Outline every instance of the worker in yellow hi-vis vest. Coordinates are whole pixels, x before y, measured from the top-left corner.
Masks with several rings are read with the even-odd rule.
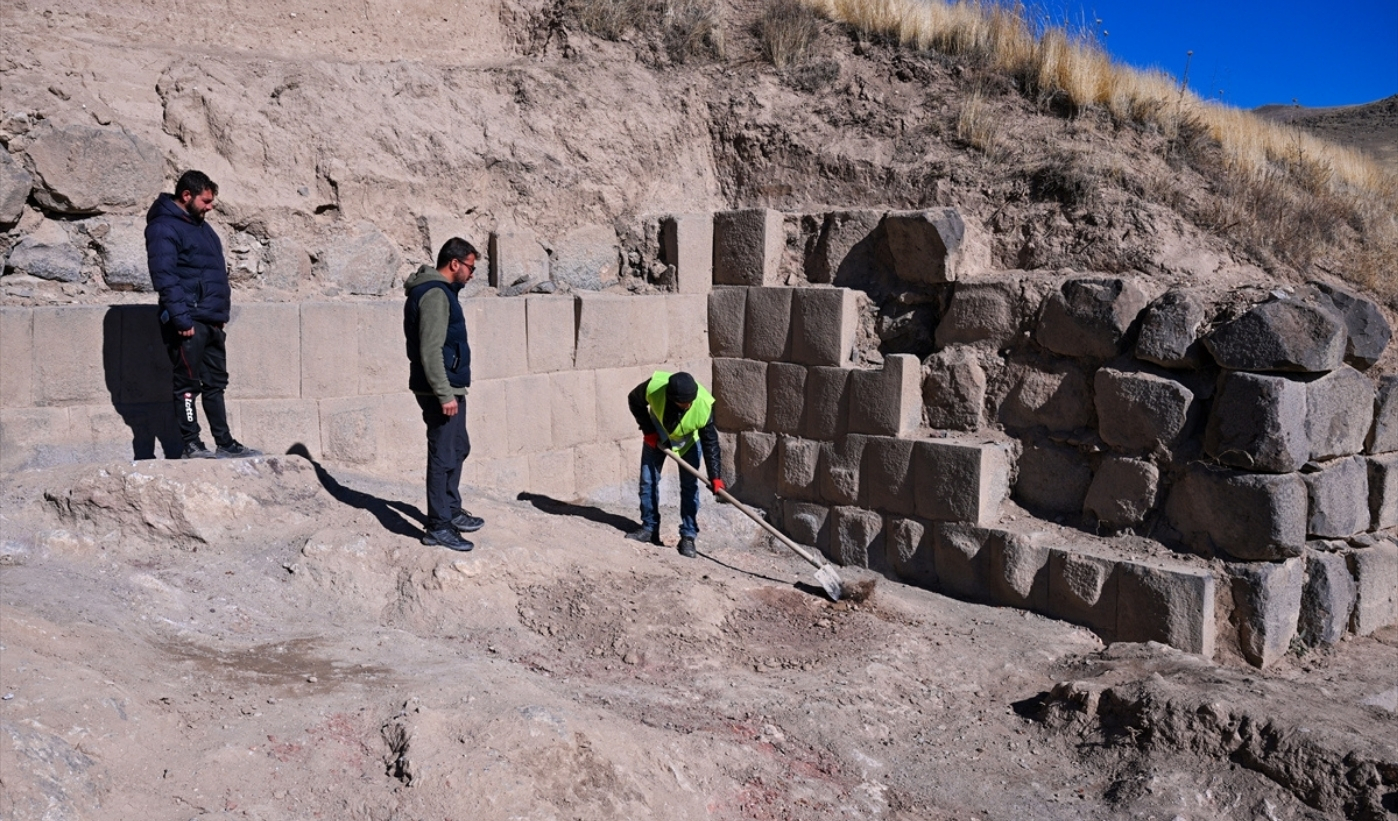
[[[720,445],[713,415],[714,397],[689,374],[656,371],[650,379],[639,384],[628,396],[628,404],[643,434],[639,488],[639,497],[642,526],[626,535],[629,539],[661,545],[658,491],[661,471],[665,461],[664,449],[670,449],[696,469],[700,467],[700,450],[713,491],[722,490]],[[698,481],[693,474],[683,470],[680,474],[681,506],[678,552],[683,556],[692,558],[696,556],[695,541],[698,535],[697,516],[699,505]]]

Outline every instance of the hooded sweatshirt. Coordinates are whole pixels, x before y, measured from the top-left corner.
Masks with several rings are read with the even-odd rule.
[[[416,394],[434,396],[443,404],[468,393],[470,381],[470,350],[463,316],[456,295],[462,286],[450,282],[430,265],[422,265],[404,284],[405,296],[404,323],[405,341],[411,366],[409,386]]]
[[[188,331],[196,321],[212,324],[226,323],[230,317],[231,291],[221,241],[211,226],[204,219],[195,220],[169,193],[162,193],[147,212],[145,235],[149,270],[163,310],[162,321],[167,321],[177,330]]]

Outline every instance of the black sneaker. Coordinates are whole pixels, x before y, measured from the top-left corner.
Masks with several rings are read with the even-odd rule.
[[[678,546],[678,553],[682,556],[688,558],[694,558],[697,556],[695,542],[692,537],[685,536],[680,539]]]
[[[484,524],[484,520],[480,517],[475,516],[464,510],[457,513],[451,520],[451,526],[460,533],[471,533],[479,530]]]
[[[245,458],[261,456],[264,454],[259,450],[248,447],[234,440],[227,445],[219,445],[216,452],[216,457],[221,459],[228,458]]]
[[[181,455],[181,459],[209,459],[216,458],[216,454],[208,449],[200,440],[194,440],[186,443]]]
[[[423,545],[432,546],[442,546],[460,552],[467,552],[472,550],[474,546],[472,542],[464,539],[452,528],[448,527],[442,529],[427,531],[421,541]]]
[[[626,539],[657,545],[663,544],[660,539],[657,532],[646,527],[642,527],[630,532],[625,535]]]

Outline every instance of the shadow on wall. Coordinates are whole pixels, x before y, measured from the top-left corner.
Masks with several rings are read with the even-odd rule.
[[[139,460],[156,458],[158,446],[165,458],[178,458],[183,447],[174,413],[170,363],[161,337],[157,305],[122,305],[109,308],[103,319],[102,361],[106,387],[113,407],[132,433],[132,458]]]

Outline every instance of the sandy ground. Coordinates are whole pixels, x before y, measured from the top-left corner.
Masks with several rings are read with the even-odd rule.
[[[1391,817],[1398,811],[1397,729],[1398,631],[1350,641],[1268,673],[1208,663],[1157,646],[1104,646],[1091,632],[1022,612],[967,604],[881,579],[864,602],[830,603],[815,584],[808,566],[727,505],[705,504],[699,560],[676,555],[673,509],[665,549],[623,540],[633,514],[628,504],[600,506],[472,493],[470,507],[488,521],[469,555],[419,545],[420,491],[414,480],[367,477],[289,456],[237,462],[146,462],[67,468],[9,476],[4,483],[0,597],[0,815],[14,819],[371,819],[646,818],[1145,819]],[[1322,761],[1347,762],[1333,784],[1373,775],[1359,800],[1307,793],[1294,776],[1246,755],[1249,725],[1276,730],[1273,749],[1300,737]],[[1138,708],[1135,724],[1073,710],[1072,701],[1094,687]],[[1221,711],[1242,719],[1215,745],[1207,727],[1172,726]],[[1319,773],[1317,761],[1295,760],[1296,770]],[[845,569],[847,583],[871,578]]]

